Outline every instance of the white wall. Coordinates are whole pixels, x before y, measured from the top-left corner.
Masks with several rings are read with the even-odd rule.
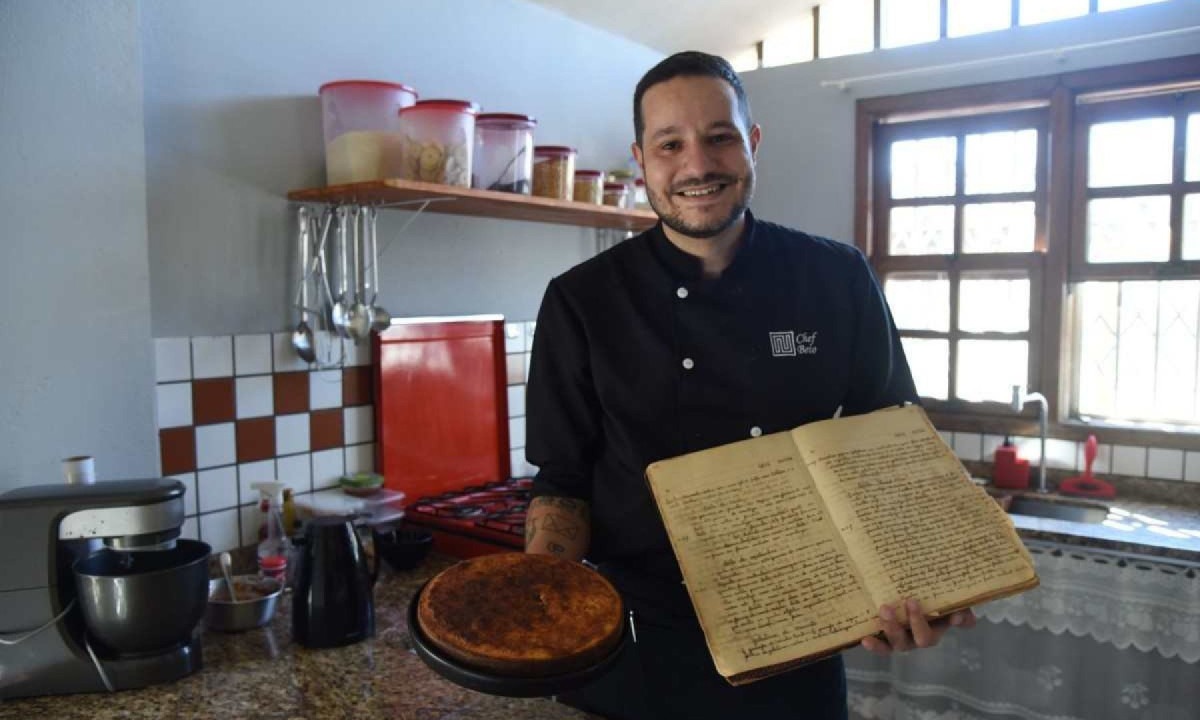
[[[157,471],[146,229],[141,67],[137,9],[133,0],[43,2],[34,0],[0,3],[0,217],[4,218],[0,254],[4,302],[0,325],[0,491],[19,485],[61,482],[58,459],[73,454],[94,454],[100,479],[152,475]]]
[[[578,146],[580,167],[607,168],[624,161],[632,135],[631,104],[634,84],[662,55],[520,0],[350,0],[334,3],[325,0],[191,1],[143,4],[148,224],[154,335],[158,337],[280,330],[296,322],[288,304],[294,281],[294,222],[285,191],[324,184],[323,147],[317,87],[325,81],[348,78],[390,79],[415,87],[423,98],[449,97],[474,100],[487,111],[521,111],[539,118],[535,142]],[[569,227],[423,215],[390,247],[382,261],[382,303],[395,315],[498,311],[517,321],[534,318],[547,279],[594,253],[593,232]],[[381,215],[381,245],[392,237],[410,213],[388,212]]]
[[[844,241],[853,242],[855,105],[857,99],[1028,77],[1200,52],[1200,32],[1093,49],[1066,52],[1064,62],[1045,56],[950,72],[861,83],[844,91],[821,87],[820,82],[1050,49],[1200,25],[1200,2],[1175,0],[1166,3],[922,45],[753,71],[743,76],[756,121],[763,126],[764,137],[760,152],[758,187],[753,207],[760,217]]]

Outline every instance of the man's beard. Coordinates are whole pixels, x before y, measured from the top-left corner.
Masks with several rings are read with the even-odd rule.
[[[685,221],[680,211],[671,212],[667,210],[670,200],[647,188],[647,198],[652,208],[666,226],[683,235],[695,238],[709,238],[717,236],[729,228],[740,218],[747,208],[752,197],[754,188],[754,175],[752,169],[744,177],[744,191],[739,199],[733,204],[727,216],[702,224],[690,224]],[[723,183],[733,186],[737,179],[727,175],[710,174],[697,181],[689,181],[670,190],[672,195],[690,187],[699,187],[713,183]]]

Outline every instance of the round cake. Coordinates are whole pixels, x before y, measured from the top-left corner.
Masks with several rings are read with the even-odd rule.
[[[461,562],[435,576],[422,590],[417,607],[417,623],[428,642],[450,658],[472,668],[516,677],[545,677],[587,668],[607,656],[619,643],[622,633],[622,600],[612,585],[602,576],[579,563],[545,555],[506,553],[482,556]]]

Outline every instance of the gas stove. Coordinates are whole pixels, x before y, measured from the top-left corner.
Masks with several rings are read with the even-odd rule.
[[[460,554],[474,555],[524,548],[524,525],[533,485],[533,478],[512,478],[417,499],[407,506],[407,522],[425,526],[432,530],[441,532],[443,544],[457,545]]]

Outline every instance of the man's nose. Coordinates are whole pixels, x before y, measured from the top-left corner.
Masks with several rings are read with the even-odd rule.
[[[683,169],[702,175],[716,167],[715,156],[711,147],[701,139],[687,144],[683,154]]]

